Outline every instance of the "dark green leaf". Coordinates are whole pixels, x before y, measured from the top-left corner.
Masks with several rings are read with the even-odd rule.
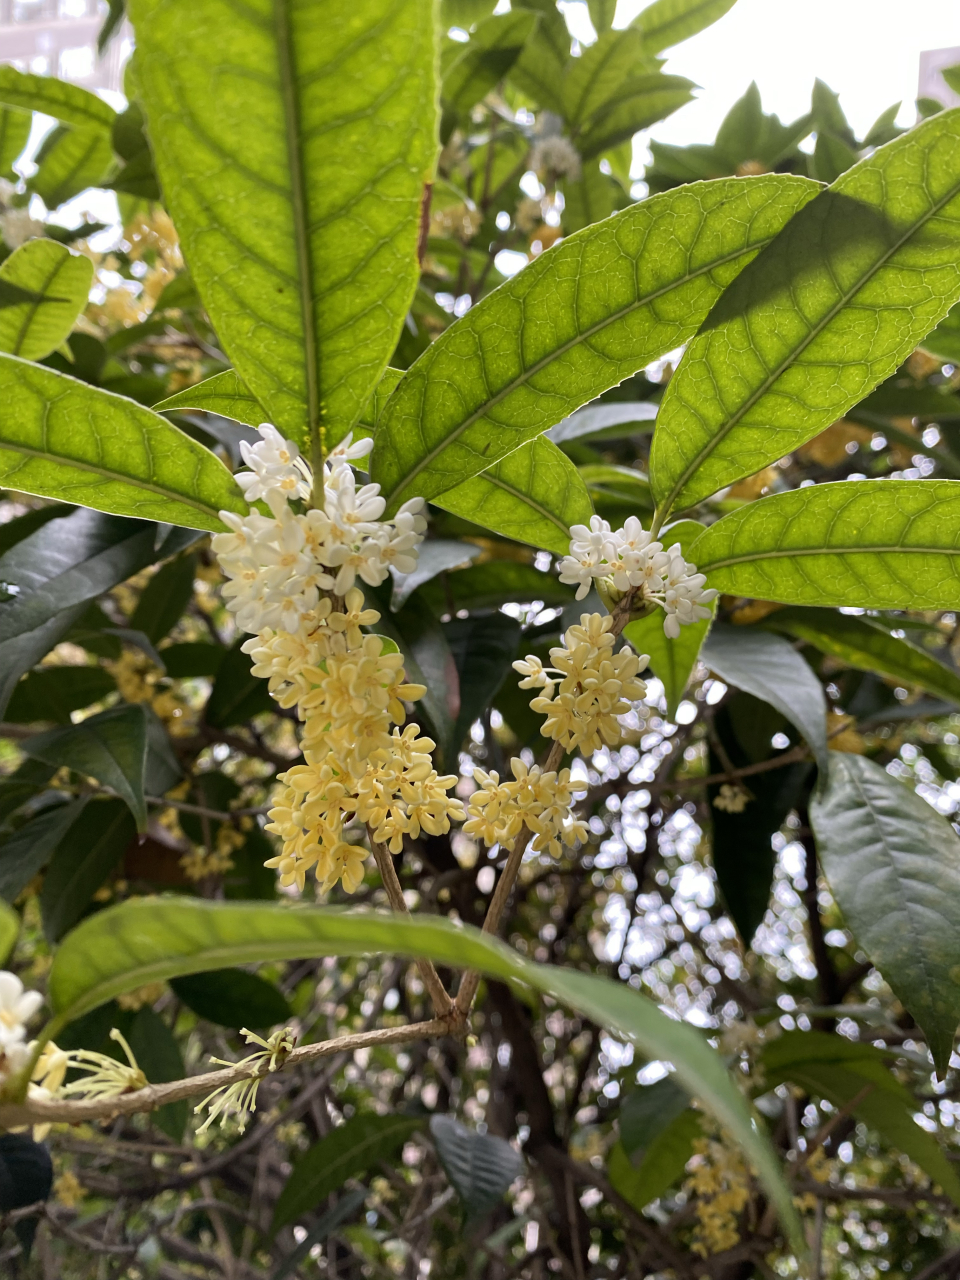
[[[644,38],[644,47],[647,52],[654,53],[677,44],[711,25],[731,9],[735,0],[655,0],[634,19],[634,25],[639,28]]]
[[[763,498],[727,515],[700,535],[691,552],[699,570],[707,575],[708,585],[731,594],[792,604],[887,609],[949,609],[956,606],[960,559],[954,531],[960,518],[960,482],[933,480],[919,482],[892,480],[854,481],[818,485]]]
[[[187,26],[162,0],[133,0],[130,7],[138,49],[138,84],[166,204],[175,222],[192,275],[224,348],[247,386],[265,406],[265,418],[302,444],[320,434],[326,449],[354,425],[396,343],[418,280],[417,247],[424,183],[431,180],[435,156],[435,33],[432,7],[419,0],[330,0],[320,7],[279,0],[268,16],[218,0],[196,0]],[[217,122],[212,135],[203,121]]]
[[[371,463],[372,478],[381,484],[390,511],[417,494],[430,499],[477,474],[693,334],[724,287],[817,190],[807,180],[781,175],[736,179],[670,192],[642,202],[555,245],[448,328],[404,375],[380,416]],[[584,290],[579,281],[600,272],[604,290]]]
[[[614,1146],[608,1159],[607,1172],[612,1186],[639,1211],[663,1194],[681,1178],[694,1149],[694,1141],[703,1136],[699,1113],[686,1106],[683,1111],[675,1117],[654,1137],[637,1165],[631,1161],[621,1141]]]
[[[4,555],[15,544],[45,525],[49,520],[63,517],[71,514],[74,508],[65,504],[52,503],[31,510],[0,525],[0,556]]]
[[[574,599],[574,590],[559,582],[555,574],[536,569],[533,565],[510,561],[488,561],[450,575],[442,586],[435,580],[420,590],[415,598],[425,601],[438,616],[465,608],[474,611],[499,607],[508,602],[529,602],[540,600],[546,605],[566,605]]]
[[[725,682],[750,693],[773,706],[800,730],[814,754],[823,773],[827,772],[826,703],[822,688],[810,667],[789,643],[780,637],[730,626],[714,626],[703,647],[702,660]]]
[[[341,1198],[334,1207],[323,1214],[317,1222],[280,1264],[272,1274],[271,1280],[284,1280],[296,1272],[314,1246],[330,1235],[339,1225],[347,1220],[362,1204],[368,1194],[367,1188],[362,1186]]]
[[[845,614],[832,610],[812,608],[790,608],[777,611],[764,621],[764,627],[785,633],[809,643],[824,653],[858,669],[877,672],[909,685],[917,686],[936,696],[960,705],[960,674],[911,641],[891,634],[882,620]]]
[[[627,1155],[631,1156],[646,1149],[655,1138],[689,1107],[689,1094],[678,1086],[671,1076],[667,1076],[653,1084],[632,1089],[623,1100],[620,1107],[619,1124],[620,1140]]]
[[[228,651],[220,646],[207,642],[183,642],[166,647],[163,651],[163,661],[168,675],[172,678],[212,677],[216,675]]]
[[[33,239],[22,245],[0,265],[0,286],[11,285],[26,292],[28,296],[13,305],[4,305],[0,312],[0,350],[30,360],[39,360],[60,346],[70,332],[78,316],[86,305],[93,274],[93,265],[90,259],[48,239]]]
[[[237,904],[188,898],[140,898],[110,907],[81,923],[60,945],[48,978],[48,997],[56,1016],[45,1032],[54,1038],[62,1025],[120,993],[154,981],[236,964],[334,954],[368,954],[380,951],[431,958],[436,963],[476,968],[495,977],[519,980],[582,1013],[633,1045],[645,1056],[674,1063],[677,1078],[739,1142],[779,1211],[795,1248],[804,1249],[789,1191],[781,1178],[779,1161],[764,1135],[755,1127],[743,1096],[698,1030],[668,1016],[626,984],[571,969],[533,964],[488,934],[441,917],[404,916],[286,904]]]
[[[150,1007],[143,1007],[135,1013],[127,1033],[127,1038],[134,1056],[150,1083],[163,1083],[183,1078],[186,1069],[176,1040],[165,1022]],[[189,1104],[185,1099],[162,1106],[153,1115],[154,1123],[176,1143],[182,1140],[187,1121]]]
[[[213,688],[206,707],[205,716],[206,722],[214,728],[228,728],[234,725],[245,723],[255,716],[264,712],[275,710],[276,704],[269,694],[265,681],[251,674],[251,659],[242,651],[241,646],[247,637],[241,636],[219,663]]]
[[[147,746],[147,724],[143,707],[129,703],[98,714],[72,726],[53,730],[26,740],[22,746],[27,755],[58,767],[66,767],[80,774],[93,776],[103,785],[111,788],[129,807],[140,831],[145,830],[147,819],[143,788],[143,780]]]
[[[391,600],[391,609],[395,611],[402,607],[414,591],[440,574],[467,566],[480,552],[480,548],[472,544],[441,539],[431,539],[420,545],[417,568],[409,574],[395,574]]]
[[[544,434],[558,445],[583,437],[598,436],[602,438],[624,438],[636,432],[651,432],[659,405],[652,401],[630,401],[626,402],[597,402],[582,409],[564,419]]]
[[[523,1157],[503,1138],[469,1129],[452,1116],[436,1113],[430,1120],[430,1132],[445,1172],[467,1210],[468,1220],[482,1218],[501,1202],[510,1186],[524,1171]]]
[[[53,1163],[47,1148],[24,1133],[5,1133],[0,1136],[0,1210],[7,1211],[47,1200],[51,1192],[53,1177]],[[13,1228],[24,1252],[25,1258],[29,1259],[33,1240],[38,1222],[37,1216],[18,1220]]]
[[[182,616],[192,596],[197,556],[188,554],[168,562],[155,573],[143,591],[130,620],[130,628],[142,631],[154,644],[167,636]]]
[[[724,294],[689,347],[663,397],[650,463],[652,485],[663,511],[691,505],[737,479],[756,472],[828,427],[898,367],[960,296],[960,109],[922,124],[857,164],[797,215]]]
[[[264,865],[267,859],[272,858],[277,851],[271,843],[269,838],[256,824],[248,833],[244,845],[231,853],[233,868],[224,873],[223,890],[225,898],[233,900],[274,900],[277,896],[277,878],[274,870]]]
[[[219,1025],[237,1029],[244,1027],[255,1029],[268,1029],[292,1017],[290,1007],[286,999],[277,987],[256,975],[237,968],[231,968],[184,976],[171,980],[171,986],[177,996],[200,1017]]]
[[[563,227],[566,234],[571,234],[603,219],[630,202],[625,190],[615,178],[601,170],[599,159],[583,162],[579,175],[565,177],[563,184],[564,207],[563,212]]]
[[[940,359],[954,363],[960,362],[960,307],[954,306],[933,330],[925,336],[920,344],[921,348]]]
[[[960,1015],[960,840],[949,823],[914,792],[865,757],[834,752],[826,789],[810,805],[821,865],[832,892],[854,935],[924,1032],[939,1072],[945,1073]]]
[[[359,1113],[345,1122],[312,1146],[296,1163],[276,1204],[273,1225],[276,1229],[319,1207],[330,1193],[339,1189],[348,1178],[362,1175],[382,1162],[396,1158],[404,1145],[424,1123],[423,1117],[392,1114]]]
[[[394,642],[403,656],[407,680],[426,685],[426,695],[416,704],[418,720],[425,716],[431,731],[443,754],[452,736],[454,722],[459,711],[460,699],[457,669],[443,631],[430,609],[424,609],[420,603],[423,591],[437,588],[439,584],[435,579],[394,615],[382,608],[378,631]],[[465,570],[459,570],[445,581],[452,582]]]
[[[56,942],[82,918],[95,894],[119,864],[125,850],[136,834],[136,825],[126,804],[120,799],[90,800],[62,837],[47,868],[40,899],[44,931],[49,942]]]
[[[0,894],[7,902],[13,902],[50,859],[65,833],[81,813],[86,801],[78,800],[46,810],[26,822],[11,836],[0,845]]]
[[[116,689],[115,681],[109,673],[100,667],[63,666],[43,668],[30,673],[15,687],[5,714],[6,720],[11,723],[31,723],[41,721],[52,721],[66,724],[70,723],[70,713],[99,701]]]
[[[13,773],[0,778],[0,823],[3,823],[25,803],[46,786],[55,771],[52,767],[26,757]]]
[[[541,436],[520,447],[491,468],[434,498],[435,505],[504,536],[563,555],[569,551],[569,529],[572,524],[589,522],[593,509],[586,487],[576,468],[552,441]]]
[[[457,753],[472,724],[492,702],[503,681],[511,674],[511,664],[517,656],[521,633],[519,621],[504,614],[496,612],[479,617],[455,618],[444,625],[444,633],[457,666],[460,694],[460,708],[454,725],[447,762],[452,769],[456,765]]]

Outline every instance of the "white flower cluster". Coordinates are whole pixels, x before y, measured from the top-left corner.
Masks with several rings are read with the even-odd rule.
[[[630,516],[621,530],[613,531],[608,522],[596,515],[591,517],[590,526],[576,525],[571,528],[570,554],[559,562],[560,582],[578,585],[577,600],[586,597],[595,579],[609,579],[615,589],[622,593],[632,588],[640,589],[642,600],[658,605],[665,612],[664,631],[668,638],[678,639],[681,626],[711,617],[709,606],[718,593],[713,589],[704,590],[705,576],[696,572],[696,566],[685,561],[679,542],[666,549],[647,532],[636,517]]]
[[[254,510],[244,518],[223,510],[219,515],[232,532],[215,535],[211,544],[229,581],[223,593],[242,630],[257,634],[268,628],[296,633],[302,618],[316,608],[323,590],[345,596],[358,577],[372,587],[386,580],[391,567],[402,573],[412,572],[417,566],[417,548],[426,530],[422,499],[416,497],[403,505],[392,520],[381,520],[385,502],[376,483],[358,487],[350,462],[367,454],[373,446],[369,438],[354,443],[349,435],[330,453],[323,467],[323,508],[296,514],[289,501],[309,498],[313,481],[312,473],[292,442],[286,440],[268,423],[258,428],[262,439],[254,445],[241,444],[242,456],[250,469],[235,476],[249,502],[265,501],[273,515],[267,517]]]
[[[26,1065],[31,1053],[31,1045],[26,1042],[26,1024],[39,1008],[43,1001],[42,994],[32,991],[25,991],[21,980],[12,972],[0,970],[0,1080],[19,1071]]]

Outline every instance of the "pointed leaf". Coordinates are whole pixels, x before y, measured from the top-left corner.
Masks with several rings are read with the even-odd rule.
[[[923,1030],[941,1076],[947,1067],[960,1014],[960,840],[949,823],[919,796],[864,756],[832,753],[827,789],[810,805],[822,868],[837,902],[857,940]]]
[[[16,686],[5,713],[5,720],[10,723],[31,723],[39,721],[70,722],[70,713],[100,700],[116,689],[116,682],[107,671],[99,667],[51,666],[30,673]]]
[[[478,24],[463,50],[447,68],[443,76],[442,97],[445,110],[458,114],[466,112],[498,84],[516,60],[537,23],[538,14],[518,9],[507,13],[487,18]]]
[[[48,809],[27,821],[0,845],[0,896],[8,902],[14,902],[26,886],[47,864],[63,837],[81,813],[87,801],[82,799]]]
[[[713,628],[702,650],[702,660],[725,682],[754,695],[777,709],[802,733],[825,774],[828,764],[826,725],[826,701],[820,682],[802,656],[782,637],[735,627],[718,625]]]
[[[795,216],[768,249],[745,270],[717,304],[687,351],[664,395],[651,455],[651,480],[662,510],[688,507],[736,479],[754,473],[829,426],[897,368],[960,295],[960,109],[940,114],[862,160]]]
[[[67,728],[57,729],[25,740],[22,748],[28,755],[58,768],[66,767],[83,775],[90,775],[117,793],[129,807],[141,832],[146,828],[147,818],[143,792],[143,780],[147,742],[146,718],[142,707],[136,704],[118,706]]]
[[[586,436],[594,436],[603,433],[603,438],[621,438],[637,432],[651,432],[659,407],[658,403],[651,401],[632,402],[601,402],[589,405],[564,419],[546,432],[546,437],[559,444]],[[618,436],[612,433],[618,429]],[[632,431],[625,428],[632,427]]]
[[[618,1122],[621,1142],[626,1153],[632,1156],[644,1149],[689,1106],[689,1096],[669,1075],[651,1085],[632,1089],[622,1100]]]
[[[655,0],[633,20],[633,25],[639,28],[644,38],[644,47],[647,52],[654,53],[673,46],[701,31],[716,21],[732,8],[735,0]]]
[[[43,113],[68,124],[97,127],[108,133],[118,113],[103,99],[80,86],[50,76],[25,73],[10,65],[0,66],[0,101],[6,105]]]
[[[29,140],[32,124],[31,113],[6,106],[0,108],[0,175],[9,180],[17,180],[13,166],[23,152]]]
[[[192,409],[223,416],[256,428],[265,420],[266,412],[254,395],[250,392],[235,370],[229,369],[183,390],[155,405],[153,410],[158,413],[185,409]]]
[[[457,968],[474,967],[496,978],[520,980],[583,1013],[648,1056],[673,1062],[678,1082],[700,1100],[743,1147],[801,1253],[803,1247],[789,1193],[782,1180],[779,1161],[761,1130],[754,1126],[750,1110],[719,1058],[694,1027],[667,1016],[653,1003],[623,984],[574,970],[534,964],[489,935],[446,919],[422,915],[403,917],[358,910],[261,903],[256,905],[183,898],[141,898],[108,908],[78,926],[64,940],[54,958],[47,988],[56,1016],[45,1032],[55,1038],[59,1027],[114,996],[150,982],[235,964],[254,963],[274,959],[387,952],[400,955],[423,956]]]
[[[447,762],[451,768],[455,767],[458,751],[475,720],[488,708],[506,678],[512,678],[511,664],[516,659],[521,635],[520,623],[514,618],[498,612],[487,615],[453,619],[444,625],[444,632],[456,663],[459,676],[460,708],[453,730],[451,755]]]
[[[0,282],[13,284],[34,294],[34,298],[0,310],[0,350],[30,360],[39,360],[60,346],[70,332],[77,317],[86,305],[93,274],[93,265],[89,258],[75,253],[51,240],[35,239],[19,247],[0,266]]]
[[[394,1159],[405,1144],[424,1123],[423,1117],[392,1114],[359,1113],[346,1121],[317,1142],[297,1161],[277,1202],[272,1226],[276,1229],[321,1206],[330,1193],[339,1189],[348,1178],[361,1175],[378,1166],[381,1161]]]
[[[435,505],[504,536],[563,555],[569,551],[570,525],[578,523],[588,524],[594,508],[586,487],[576,467],[552,441],[542,435],[520,447],[491,468],[434,498]]]
[[[417,494],[430,499],[474,476],[656,358],[691,337],[723,288],[817,190],[806,180],[781,174],[725,181],[671,191],[634,206],[555,245],[448,328],[405,373],[379,418],[371,467],[372,478],[381,484],[390,511]],[[604,289],[584,289],[580,282],[595,275],[603,279]]]
[[[94,895],[118,865],[127,847],[136,834],[136,825],[126,804],[120,799],[90,800],[62,837],[47,869],[40,898],[44,932],[49,942],[55,942],[71,929],[84,914]]]
[[[522,1174],[524,1167],[523,1157],[503,1138],[469,1129],[452,1116],[436,1113],[430,1120],[430,1133],[445,1171],[466,1209],[469,1219],[476,1219],[484,1216],[500,1202],[514,1180]]]
[[[780,609],[765,620],[764,626],[808,642],[821,651],[850,666],[888,676],[909,685],[917,686],[938,697],[960,705],[960,674],[917,645],[892,634],[880,619],[853,616],[832,610],[813,608]]]
[[[150,1083],[164,1083],[182,1078],[186,1072],[179,1045],[165,1021],[151,1008],[143,1007],[134,1014],[127,1035],[131,1050]],[[175,1142],[180,1142],[183,1138],[189,1111],[187,1099],[166,1104],[153,1113],[153,1122]]]
[[[417,0],[330,0],[322,6],[260,1],[239,9],[224,0],[196,0],[188,24],[162,0],[135,0],[130,6],[138,47],[138,81],[161,185],[200,296],[242,381],[266,408],[265,418],[302,444],[322,433],[325,449],[352,427],[395,346],[418,280],[417,247],[424,183],[431,179],[435,155],[434,23],[432,6]]]
[[[890,609],[949,609],[956,606],[960,559],[955,533],[960,517],[960,482],[880,480],[823,484],[762,498],[724,517],[700,535],[690,552],[700,571],[707,575],[708,585],[730,594],[791,604]]]
[[[663,1194],[680,1179],[694,1150],[694,1141],[704,1135],[699,1114],[688,1106],[679,1115],[671,1119],[664,1129],[653,1138],[636,1167],[631,1161],[622,1142],[615,1144],[608,1161],[608,1176],[613,1187],[639,1211]]]
[[[409,574],[394,573],[394,583],[391,598],[391,609],[396,612],[403,606],[414,591],[440,574],[465,567],[480,554],[480,548],[475,545],[446,539],[430,539],[419,546],[418,567]]]
[[[277,987],[263,978],[240,969],[230,968],[183,976],[172,980],[171,986],[178,998],[199,1016],[219,1025],[237,1029],[245,1026],[254,1029],[268,1029],[292,1017],[289,1003]]]
[[[151,578],[142,592],[130,620],[130,628],[144,633],[151,642],[156,643],[165,638],[181,618],[192,596],[197,560],[195,555],[185,555],[169,562],[158,570]]]
[[[36,158],[39,168],[28,182],[28,189],[41,197],[48,209],[55,209],[85,190],[102,185],[114,160],[109,134],[97,128],[74,128],[61,126],[45,139]]]
[[[236,483],[220,459],[155,413],[130,400],[12,356],[0,355],[0,401],[5,406],[0,428],[0,484],[28,493],[79,503],[99,510],[208,530],[222,530],[219,509],[245,514],[248,508]]]
[[[245,723],[255,715],[274,710],[276,705],[262,679],[252,675],[250,658],[241,648],[247,637],[241,635],[230,650],[224,655],[218,665],[216,677],[205,711],[206,723],[216,728],[226,728]]]

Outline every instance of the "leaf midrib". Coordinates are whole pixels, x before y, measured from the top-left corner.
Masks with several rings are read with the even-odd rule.
[[[707,573],[738,564],[767,560],[812,556],[835,555],[839,556],[888,554],[892,552],[912,554],[945,555],[960,555],[960,548],[929,547],[923,546],[905,546],[892,544],[888,545],[849,547],[819,547],[788,549],[775,549],[764,552],[748,553],[714,561],[698,562],[698,567],[701,572]]]
[[[68,257],[59,261],[55,261],[49,273],[46,277],[39,291],[40,296],[28,304],[12,354],[18,357],[28,335],[33,322],[41,308],[48,302],[67,301],[66,299],[47,298],[46,295],[63,268],[70,262]]]
[[[520,500],[552,523],[563,532],[565,536],[569,536],[569,528],[561,519],[527,494],[489,473],[481,473],[476,478],[485,480]]]
[[[512,381],[471,414],[424,457],[392,490],[387,500],[388,508],[433,460],[479,420],[543,369],[577,346],[626,316],[654,302],[659,298],[753,251],[754,246],[747,245],[734,252],[715,259],[701,269],[687,273],[615,313],[561,344],[524,371],[522,375]],[[473,477],[469,476],[454,482],[450,488]],[[755,247],[757,254],[765,245],[761,243]]]
[[[21,453],[35,459],[45,460],[49,463],[65,465],[100,476],[105,479],[123,483],[158,495],[167,499],[178,501],[205,514],[215,516],[219,523],[219,514],[217,510],[196,500],[146,480],[135,478],[102,466],[77,460],[19,443],[11,443],[0,435],[0,453],[7,452]]]
[[[811,328],[807,336],[777,367],[729,420],[719,433],[712,436],[684,470],[663,501],[663,519],[667,517],[687,483],[699,467],[781,377],[800,357],[810,345],[848,304],[925,224],[960,193],[960,181],[952,187],[949,193],[929,209],[922,219],[912,224],[902,237],[881,256],[865,275],[859,278],[855,287],[841,294],[838,300],[820,321]],[[841,187],[834,187],[827,190],[842,191]],[[835,279],[831,265],[830,276]]]

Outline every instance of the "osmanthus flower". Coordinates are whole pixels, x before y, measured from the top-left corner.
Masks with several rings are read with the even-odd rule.
[[[618,717],[627,713],[633,703],[646,695],[646,685],[636,676],[647,664],[647,656],[637,656],[626,647],[614,653],[615,638],[612,632],[612,617],[584,613],[579,624],[569,627],[563,637],[563,645],[550,650],[551,667],[546,667],[533,655],[512,664],[524,678],[520,683],[523,688],[543,688],[543,693],[530,701],[531,708],[547,717],[541,728],[542,735],[560,742],[567,751],[576,749],[591,752],[619,741],[621,733]]]
[[[464,834],[477,836],[487,846],[508,844],[516,838],[525,825],[534,835],[533,848],[537,851],[547,850],[557,857],[561,854],[561,845],[572,847],[587,836],[586,824],[572,815],[575,794],[586,790],[586,784],[571,778],[569,769],[545,772],[538,765],[528,766],[520,759],[512,758],[510,764],[514,777],[501,782],[499,774],[476,769],[474,775],[479,785],[468,801],[468,817],[463,827]]]
[[[92,1099],[107,1099],[144,1088],[148,1082],[124,1036],[116,1027],[110,1030],[110,1038],[121,1045],[127,1059],[126,1065],[108,1055],[94,1051],[82,1049],[70,1051],[67,1055],[70,1067],[87,1073],[86,1077],[61,1086],[60,1092],[63,1096],[78,1095]]]
[[[243,1134],[250,1115],[255,1111],[259,1084],[264,1074],[280,1069],[296,1044],[296,1037],[288,1027],[278,1030],[266,1039],[244,1027],[239,1030],[249,1044],[254,1043],[260,1045],[261,1049],[234,1063],[211,1056],[211,1061],[222,1066],[244,1068],[248,1074],[246,1078],[221,1087],[202,1100],[194,1109],[195,1115],[207,1108],[210,1114],[196,1132],[203,1133],[218,1118],[221,1124],[230,1116],[236,1117],[239,1130]]]
[[[638,593],[637,602],[657,605],[665,611],[664,632],[671,640],[679,637],[681,627],[711,617],[710,605],[718,593],[705,587],[705,576],[696,572],[696,565],[685,561],[679,542],[666,550],[635,517],[629,517],[622,529],[613,531],[607,521],[595,515],[588,526],[576,525],[571,527],[570,553],[559,562],[560,581],[577,587],[577,599],[583,599],[595,583],[620,595],[632,589]]]
[[[24,1067],[29,1059],[31,1050],[26,1041],[26,1024],[34,1015],[43,1003],[42,994],[32,991],[25,991],[22,981],[13,972],[2,970],[0,974],[0,1080],[15,1073]]]

